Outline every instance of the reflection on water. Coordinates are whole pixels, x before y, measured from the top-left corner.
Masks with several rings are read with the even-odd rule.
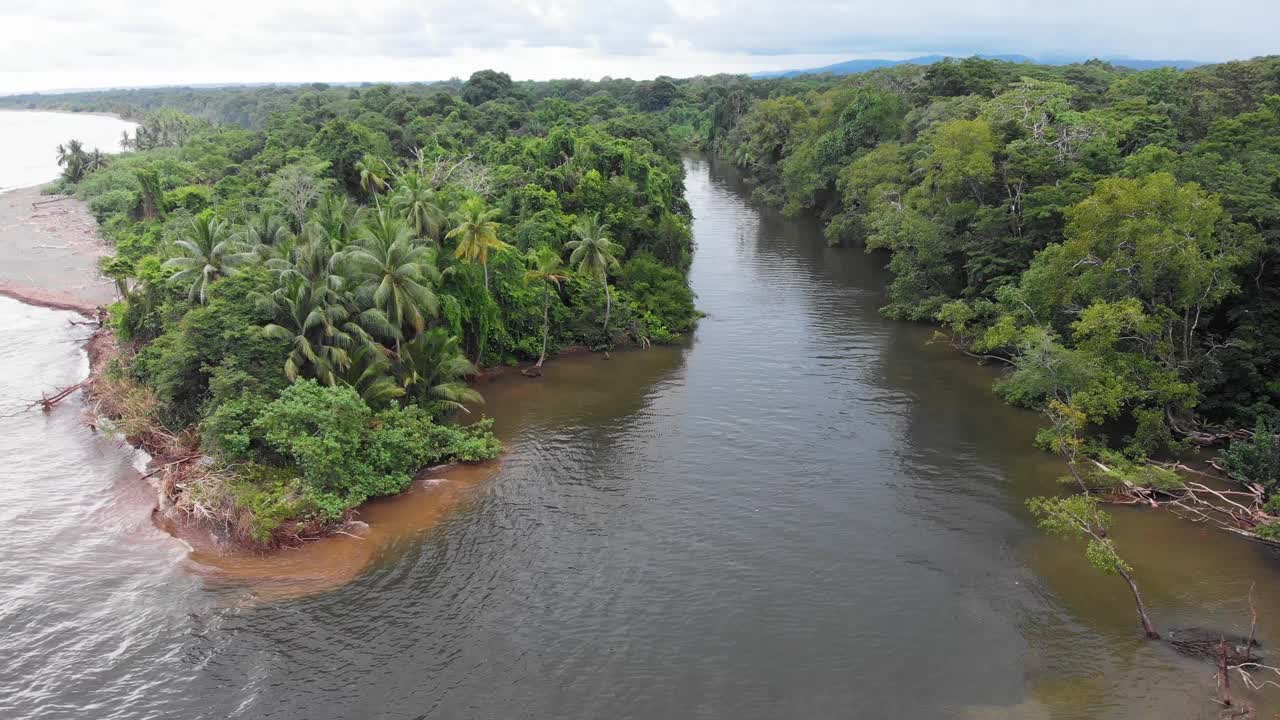
[[[141,509],[85,507],[128,495],[127,462],[110,443],[84,435],[68,407],[33,427],[30,418],[8,428],[27,437],[24,459],[51,442],[62,449],[57,465],[4,485],[4,513],[44,513],[42,536],[12,539],[18,550],[4,560],[6,626],[20,629],[0,640],[9,675],[0,686],[0,715],[23,717],[187,718],[792,717],[1117,718],[1213,717],[1211,669],[1142,639],[1123,583],[1090,571],[1078,546],[1045,538],[1028,523],[1023,500],[1053,490],[1062,467],[1030,446],[1037,418],[1001,405],[989,392],[993,373],[928,342],[929,329],[882,319],[882,261],[855,250],[827,248],[817,227],[752,210],[732,170],[691,159],[687,184],[698,246],[691,278],[706,317],[688,347],[558,358],[539,381],[503,375],[482,387],[509,452],[494,464],[428,472],[410,496],[372,503],[361,515],[372,526],[366,539],[341,537],[270,557],[193,554],[188,571],[142,519]],[[1158,623],[1233,628],[1248,617],[1245,595],[1255,578],[1265,646],[1280,641],[1267,622],[1280,616],[1270,554],[1158,513],[1118,511],[1117,542],[1132,563]],[[5,367],[25,386],[57,357],[27,365],[25,342]],[[68,332],[43,311],[40,348]],[[54,585],[26,582],[49,568],[65,576]],[[79,372],[72,347],[62,346],[67,376]],[[62,608],[53,622],[39,622],[45,606]],[[134,518],[123,532],[107,518]]]

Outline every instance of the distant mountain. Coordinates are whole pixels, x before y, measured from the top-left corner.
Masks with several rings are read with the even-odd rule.
[[[879,68],[908,64],[919,65],[930,65],[944,60],[947,56],[941,55],[927,55],[901,60],[873,59],[857,59],[817,68],[787,70],[756,73],[752,77],[761,79],[794,77],[802,75],[817,75],[821,74],[844,75],[865,72]],[[1206,64],[1196,60],[1150,60],[1121,57],[1105,57],[1100,58],[1115,65],[1140,70],[1169,67],[1185,70]],[[1091,58],[1084,56],[1052,56],[1038,59],[1023,55],[1010,54],[978,55],[985,59],[1019,63],[1039,63],[1051,65],[1063,65],[1084,62]]]

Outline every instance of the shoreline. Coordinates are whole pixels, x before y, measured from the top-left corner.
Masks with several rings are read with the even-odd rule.
[[[71,300],[62,300],[43,297],[36,291],[24,288],[12,288],[0,286],[0,295],[19,302],[26,305],[48,309],[76,312],[87,318],[91,318],[95,316],[99,306],[92,306]]]
[[[44,183],[0,192],[0,253],[7,261],[0,266],[0,294],[31,305],[73,311],[92,317],[100,307],[116,301],[114,282],[98,273],[98,259],[109,254],[110,247],[100,236],[97,223],[86,204],[72,196],[45,196],[41,191],[50,184]],[[54,201],[37,205],[42,199]]]
[[[64,114],[80,116],[91,116],[112,118],[124,122],[136,123],[138,122],[113,112],[103,111],[82,111],[67,109],[35,108],[26,107],[22,108],[14,107],[6,107],[0,106],[0,112],[50,113],[53,114]]]
[[[8,261],[0,267],[0,294],[30,306],[75,312],[91,320],[98,319],[101,325],[80,345],[88,357],[85,404],[91,411],[95,404],[92,385],[106,363],[120,351],[111,330],[103,324],[104,306],[116,300],[114,283],[98,272],[97,259],[109,254],[112,248],[98,233],[98,225],[85,204],[73,196],[59,196],[58,202],[36,207],[33,202],[54,197],[40,194],[48,182],[0,193],[0,252]],[[136,476],[156,493],[151,524],[188,547],[188,562],[206,569],[216,567],[223,579],[278,582],[292,575],[285,566],[299,548],[243,546],[220,537],[213,528],[167,511],[172,504],[156,471],[173,460],[135,440],[128,441],[131,446],[149,453],[152,462]],[[466,489],[495,472],[502,459],[492,462],[422,468],[406,492],[373,500],[380,513],[408,512],[427,495],[436,498],[434,516],[459,501]],[[324,556],[331,551],[347,558],[344,571],[317,586],[305,583],[293,589],[304,593],[328,588],[356,577],[374,559],[371,552],[382,543],[357,541],[338,533],[328,533],[307,543],[311,555]],[[533,366],[530,362],[514,366],[496,365],[480,369],[472,384],[485,385]],[[587,349],[575,346],[548,357],[579,355]],[[363,517],[371,503],[364,504],[354,517]],[[452,481],[436,487],[442,473]],[[363,547],[356,553],[350,546],[353,542]],[[96,422],[88,419],[87,424],[96,429]]]

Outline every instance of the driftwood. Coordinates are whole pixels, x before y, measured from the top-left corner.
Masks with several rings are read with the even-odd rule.
[[[1254,530],[1262,525],[1280,521],[1280,517],[1271,514],[1264,509],[1265,491],[1259,484],[1238,482],[1237,489],[1216,489],[1202,482],[1185,480],[1179,488],[1159,489],[1137,485],[1116,473],[1098,460],[1090,458],[1089,462],[1111,478],[1118,481],[1119,485],[1108,489],[1089,488],[1072,466],[1072,472],[1084,493],[1097,495],[1104,503],[1115,505],[1142,505],[1157,509],[1165,509],[1186,520],[1210,525],[1248,540],[1280,550],[1280,541],[1259,535]],[[1151,461],[1150,465],[1168,470],[1191,474],[1218,481],[1232,481],[1229,475],[1213,462],[1209,464],[1223,473],[1220,477],[1179,463],[1163,463]]]
[[[38,201],[33,201],[32,204],[33,209],[41,206],[64,201],[72,199],[73,196],[67,195],[50,199]]]
[[[43,412],[49,412],[59,402],[85,386],[87,382],[80,382],[62,389],[53,395],[43,395],[41,399],[31,402],[28,409],[40,406]]]
[[[1203,447],[1213,447],[1229,441],[1250,439],[1253,435],[1252,431],[1241,429],[1208,431],[1197,428],[1188,429],[1181,426],[1171,410],[1166,408],[1165,415],[1171,429],[1176,433]]]
[[[1167,639],[1170,645],[1181,654],[1204,659],[1211,659],[1225,658],[1229,666],[1261,661],[1262,657],[1254,650],[1261,647],[1254,638],[1222,634],[1208,629],[1191,627],[1178,629],[1169,632]]]

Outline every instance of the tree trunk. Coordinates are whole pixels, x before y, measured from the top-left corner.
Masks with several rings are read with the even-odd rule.
[[[1225,707],[1231,707],[1233,703],[1230,684],[1230,670],[1228,662],[1228,649],[1225,641],[1220,641],[1217,650],[1216,660],[1217,666],[1217,679],[1221,705]]]
[[[489,276],[487,268],[487,262],[483,262],[482,264],[484,276],[484,286],[487,293],[489,290]]]
[[[1068,465],[1069,471],[1071,475],[1077,482],[1083,494],[1088,495],[1088,488],[1078,472],[1076,466],[1074,459],[1068,459]]]
[[[540,356],[535,366],[541,368],[546,357],[549,328],[549,315],[548,317],[549,306],[548,289],[544,280],[544,291],[543,295],[544,303],[544,325],[542,337],[542,347]]]
[[[1144,604],[1141,598],[1137,585],[1130,575],[1122,568],[1118,568],[1118,572],[1129,586],[1134,598],[1137,611],[1142,625],[1148,639],[1157,640],[1161,637],[1155,628],[1148,615]]]
[[[606,276],[604,283],[604,287],[606,299],[606,310],[603,327],[606,337],[606,342],[608,339],[608,328],[611,306],[611,298],[608,284]]]

